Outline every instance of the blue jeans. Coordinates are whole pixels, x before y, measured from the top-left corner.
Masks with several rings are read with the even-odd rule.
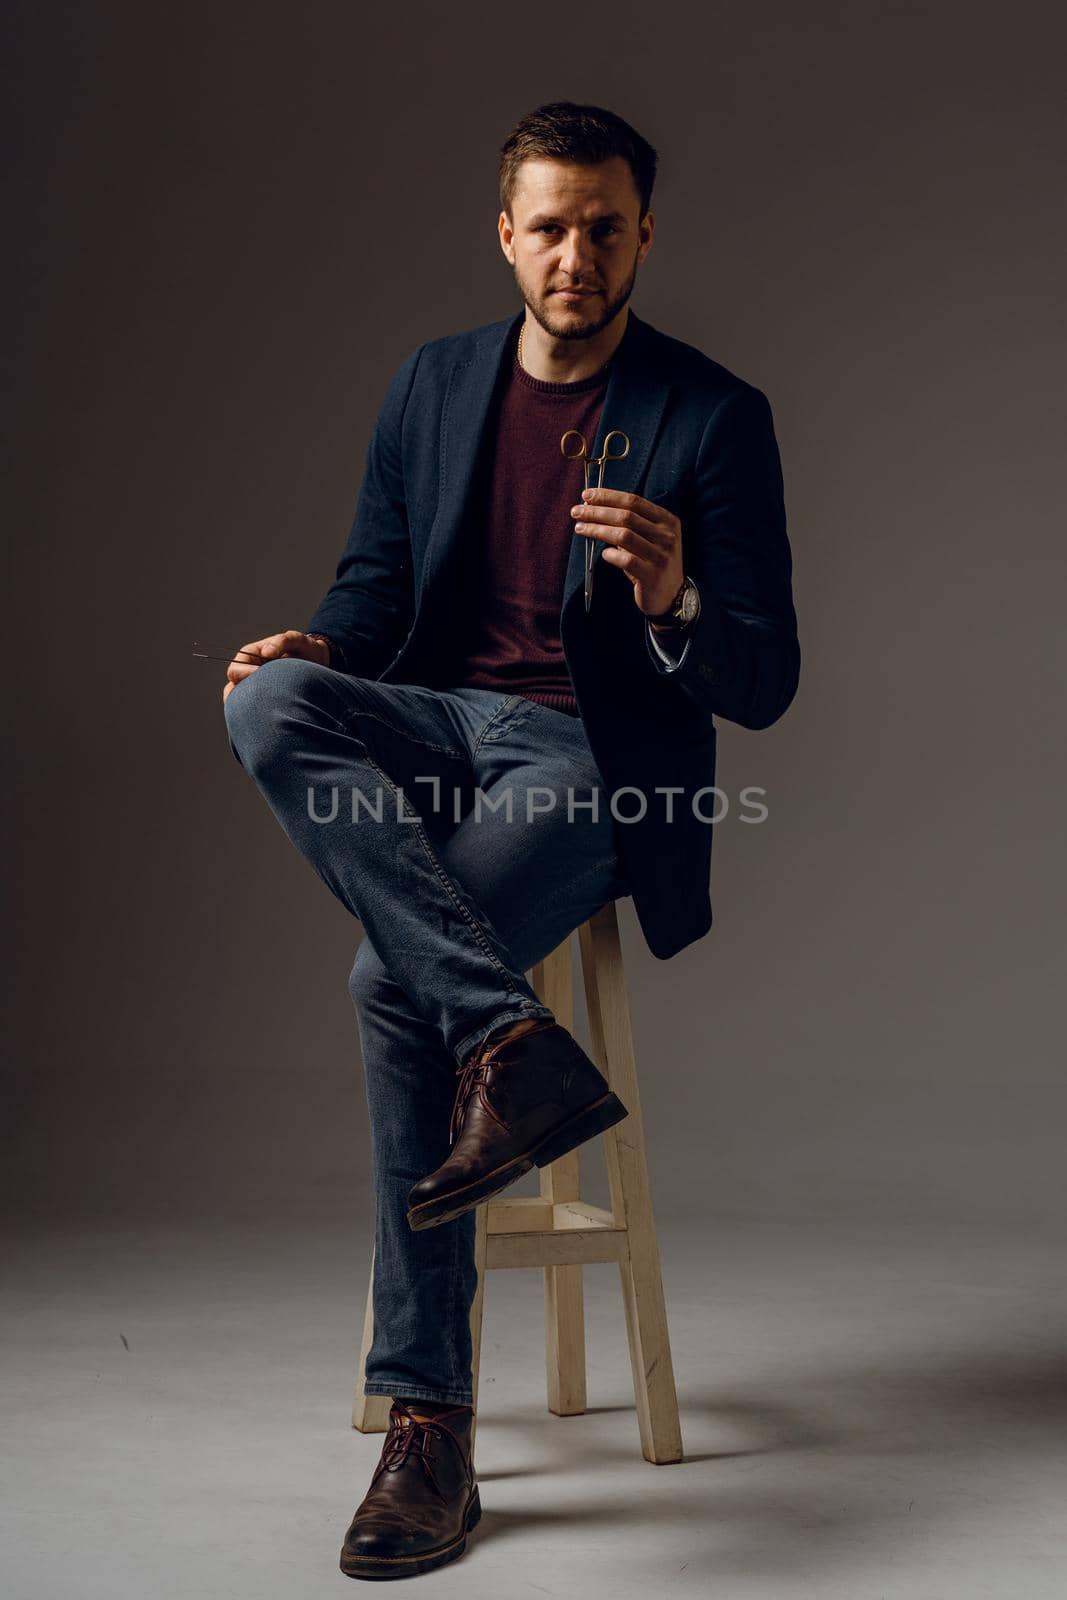
[[[476,1286],[473,1212],[431,1229],[413,1231],[406,1222],[408,1189],[445,1160],[457,1068],[486,1033],[507,1020],[550,1016],[523,975],[604,903],[629,893],[616,856],[613,821],[581,719],[514,695],[472,688],[444,690],[361,679],[292,657],[266,663],[236,687],[224,703],[230,747],[312,868],[364,927],[350,980],[362,1050],[376,1198],[374,1336],[364,1372],[367,1393],[462,1403],[472,1402],[470,1310]]]

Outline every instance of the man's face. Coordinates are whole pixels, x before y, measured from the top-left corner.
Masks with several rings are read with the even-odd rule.
[[[583,165],[551,159],[532,159],[521,164],[512,203],[512,220],[502,211],[498,223],[501,246],[514,271],[518,287],[532,315],[546,332],[560,340],[582,340],[601,332],[624,307],[633,289],[638,265],[651,247],[655,216],[650,212],[641,219],[639,197],[629,164],[620,156],[597,165]]]

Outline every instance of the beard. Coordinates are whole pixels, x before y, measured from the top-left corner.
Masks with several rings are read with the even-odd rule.
[[[557,339],[572,341],[586,340],[598,334],[611,323],[631,297],[635,284],[638,266],[636,257],[628,281],[610,298],[603,301],[599,315],[591,320],[563,327],[556,327],[550,319],[553,294],[540,295],[522,280],[516,267],[515,278],[521,295],[533,317],[546,333]]]

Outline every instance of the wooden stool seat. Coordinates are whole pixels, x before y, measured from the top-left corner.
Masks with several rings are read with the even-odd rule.
[[[603,1135],[611,1204],[609,1210],[581,1200],[578,1149],[540,1170],[540,1196],[490,1199],[475,1210],[478,1287],[471,1311],[474,1401],[477,1412],[482,1317],[487,1271],[494,1268],[538,1267],[544,1270],[548,1410],[557,1415],[580,1415],[587,1407],[582,1265],[618,1261],[643,1457],[654,1464],[679,1461],[683,1455],[676,1393],[652,1204],[616,908],[611,901],[577,929],[593,1059],[630,1114]],[[570,937],[531,971],[534,990],[565,1028],[574,1031]],[[373,1255],[352,1424],[363,1432],[384,1431],[388,1424],[390,1397],[364,1394],[363,1375],[373,1333]]]

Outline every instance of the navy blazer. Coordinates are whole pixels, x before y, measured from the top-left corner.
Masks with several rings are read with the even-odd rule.
[[[561,641],[586,734],[603,781],[602,808],[612,797],[619,856],[643,934],[652,953],[664,960],[705,934],[711,926],[710,867],[715,795],[696,793],[715,784],[716,715],[751,729],[766,728],[784,714],[797,689],[800,660],[780,459],[766,395],[696,349],[657,330],[631,312],[610,368],[595,453],[609,429],[621,429],[631,438],[630,454],[607,470],[610,487],[632,490],[676,513],[681,523],[685,570],[700,590],[701,610],[675,667],[660,659],[624,572],[600,560],[589,614],[582,599],[584,536],[573,534],[561,610]],[[401,365],[389,386],[369,444],[355,517],[332,584],[306,627],[335,640],[341,670],[373,679],[446,687],[474,585],[463,581],[477,552],[497,389],[507,377],[506,355],[523,313],[421,345]]]

